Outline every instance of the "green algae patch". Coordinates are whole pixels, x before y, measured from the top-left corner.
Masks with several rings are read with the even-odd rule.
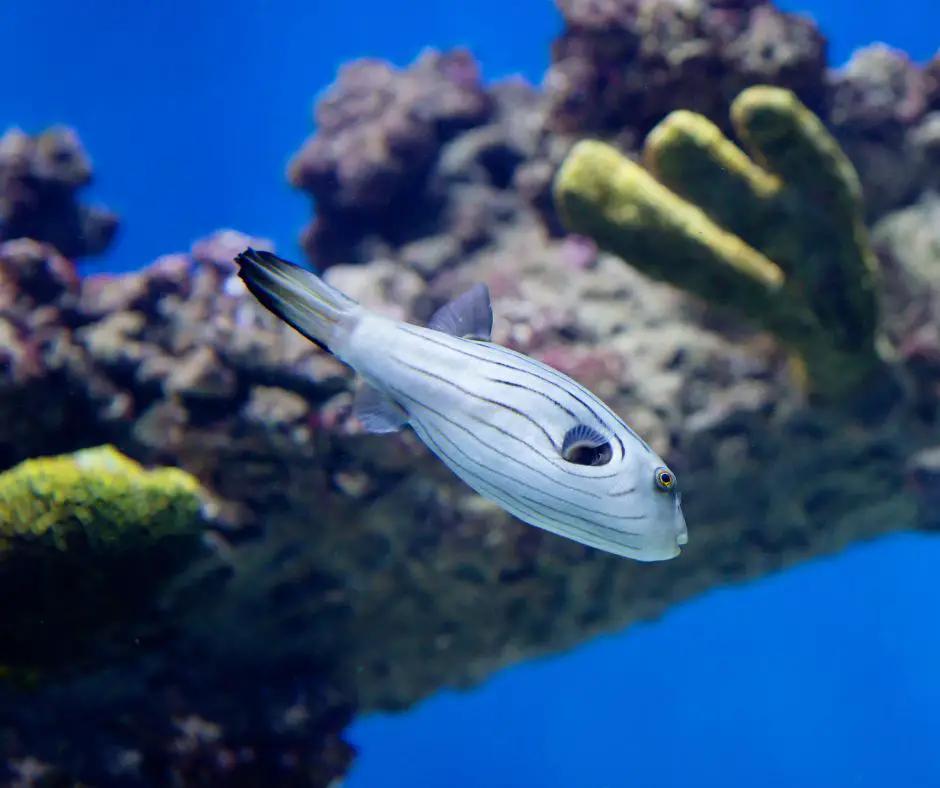
[[[133,645],[135,624],[146,616],[161,588],[192,561],[202,544],[204,502],[199,481],[181,469],[171,467],[148,469],[108,445],[64,455],[27,460],[0,475],[0,667],[0,676],[24,671],[68,669],[87,656],[88,647],[105,633],[119,646]]]

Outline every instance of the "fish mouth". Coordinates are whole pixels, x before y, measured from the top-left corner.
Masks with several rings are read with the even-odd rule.
[[[677,494],[675,500],[675,518],[677,526],[676,544],[680,549],[688,544],[688,530],[681,507],[681,497]]]
[[[658,548],[652,549],[641,555],[631,554],[629,557],[644,563],[654,563],[665,562],[673,559],[681,554],[681,548],[677,542],[667,541],[659,546]]]
[[[688,544],[689,539],[686,524],[681,512],[679,512],[670,524],[668,520],[655,535],[641,549],[641,554],[631,551],[629,557],[642,562],[661,562],[668,561],[677,557],[682,553],[682,548]]]

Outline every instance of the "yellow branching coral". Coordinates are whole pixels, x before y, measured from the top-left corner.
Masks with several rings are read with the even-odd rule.
[[[732,125],[750,155],[735,145],[709,119],[689,111],[672,112],[648,135],[644,148],[644,168],[602,142],[586,140],[575,145],[556,176],[553,193],[563,222],[571,231],[593,237],[600,246],[655,278],[669,282],[719,306],[729,308],[777,336],[801,358],[814,392],[834,398],[860,389],[886,369],[879,334],[877,292],[880,271],[863,223],[861,188],[853,166],[820,121],[789,90],[760,86],[743,91],[731,105]]]
[[[28,460],[0,475],[0,609],[4,610],[0,632],[0,665],[36,667],[68,666],[91,637],[131,621],[144,610],[157,590],[191,560],[201,542],[203,502],[200,485],[193,477],[178,468],[147,469],[107,445],[66,455]]]

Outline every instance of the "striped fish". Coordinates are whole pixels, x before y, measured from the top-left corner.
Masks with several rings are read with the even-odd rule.
[[[430,450],[473,489],[525,522],[598,549],[640,561],[663,561],[677,556],[688,538],[675,476],[662,459],[602,401],[576,382],[547,365],[490,341],[493,317],[487,288],[480,284],[439,309],[426,328],[377,315],[335,289],[313,273],[269,253],[248,249],[235,258],[241,280],[266,309],[359,373],[353,412],[369,432],[390,433],[409,425]]]

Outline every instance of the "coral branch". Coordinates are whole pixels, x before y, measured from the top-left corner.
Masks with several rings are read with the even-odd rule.
[[[671,113],[648,135],[643,154],[648,171],[602,142],[583,141],[574,147],[556,177],[554,196],[563,221],[574,232],[592,236],[600,245],[656,279],[667,281],[716,305],[730,309],[777,336],[804,360],[814,392],[833,399],[861,388],[886,369],[880,342],[877,296],[878,266],[863,224],[861,190],[855,171],[821,122],[788,90],[759,86],[741,92],[731,107],[732,124],[750,153],[750,158],[704,116],[682,110]]]

